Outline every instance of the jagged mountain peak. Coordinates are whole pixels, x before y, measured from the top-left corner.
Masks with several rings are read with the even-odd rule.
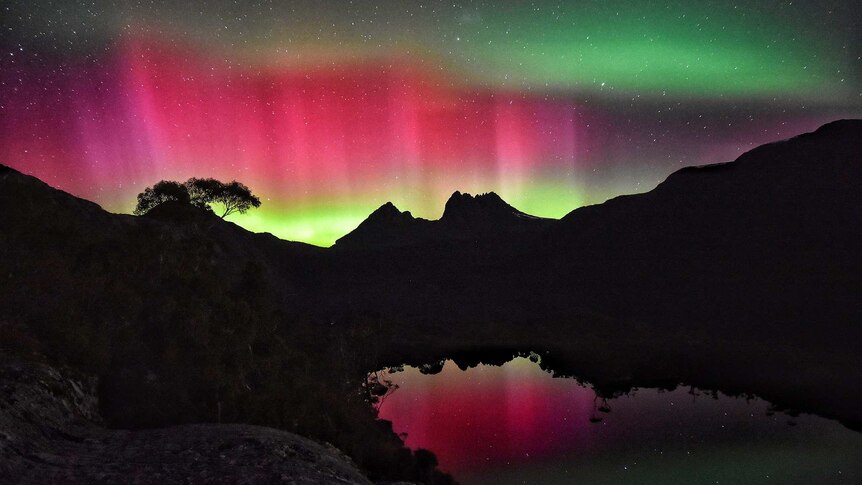
[[[529,215],[515,209],[494,192],[490,192],[476,195],[455,191],[446,203],[443,215],[440,220],[434,221],[413,217],[409,211],[402,212],[390,202],[384,204],[372,213],[353,231],[337,240],[336,247],[379,247],[404,246],[444,241],[474,240],[478,237],[497,238],[544,228],[550,220]]]
[[[370,214],[367,220],[386,221],[409,220],[415,219],[409,211],[401,211],[391,202],[386,202]]]
[[[446,203],[441,222],[468,222],[472,223],[481,222],[498,222],[502,220],[509,220],[515,218],[534,218],[520,211],[519,211],[504,201],[498,194],[491,192],[475,195],[455,191]]]
[[[421,226],[429,221],[420,218],[416,218],[408,211],[401,211],[391,202],[386,202],[368,216],[357,228],[336,241],[337,246],[342,247],[346,245],[363,246],[388,246],[406,238],[411,239],[417,227]]]
[[[456,190],[450,197],[447,202],[447,205],[451,204],[466,203],[497,204],[509,206],[500,196],[493,191],[474,195],[465,192],[463,193]]]

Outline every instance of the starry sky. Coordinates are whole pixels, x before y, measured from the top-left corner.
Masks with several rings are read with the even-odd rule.
[[[249,229],[326,246],[350,230],[386,200],[421,217],[438,218],[450,193],[495,191],[520,210],[556,218],[581,205],[597,203],[620,194],[647,191],[681,166],[729,161],[753,146],[808,131],[836,118],[862,117],[862,9],[856,1],[658,1],[586,0],[564,2],[250,1],[207,2],[6,0],[0,8],[0,162],[117,212],[131,212],[136,194],[161,179],[185,180],[191,176],[241,180],[263,199],[263,208],[229,218]]]

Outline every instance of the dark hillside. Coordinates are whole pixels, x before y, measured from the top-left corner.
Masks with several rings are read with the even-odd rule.
[[[334,443],[374,478],[444,481],[427,453],[409,453],[386,423],[376,423],[371,392],[362,386],[368,372],[400,363],[431,364],[456,354],[473,363],[502,351],[538,351],[551,369],[586,379],[604,394],[645,386],[682,383],[730,392],[757,394],[782,407],[818,413],[859,429],[862,424],[862,275],[862,121],[848,120],[828,124],[815,132],[752,150],[731,163],[679,170],[653,191],[575,210],[560,221],[535,218],[512,208],[494,193],[476,196],[454,193],[440,221],[419,220],[387,203],[329,250],[252,233],[194,207],[166,204],[141,217],[117,215],[0,165],[0,340],[4,350],[21,358],[71,366],[99,378],[102,412],[114,427],[145,427],[220,421],[272,426]]]
[[[273,426],[334,444],[349,454],[373,478],[408,479],[434,477],[427,461],[419,463],[385,423],[378,423],[362,389],[365,373],[360,355],[330,346],[332,330],[300,304],[299,283],[307,284],[318,276],[298,264],[311,265],[322,249],[249,232],[194,207],[166,205],[143,217],[110,214],[95,205],[51,188],[35,179],[3,167],[0,177],[0,275],[0,296],[0,341],[5,352],[58,365],[68,365],[99,378],[99,399],[103,414],[111,425],[124,428],[156,427],[199,422],[237,422]]]

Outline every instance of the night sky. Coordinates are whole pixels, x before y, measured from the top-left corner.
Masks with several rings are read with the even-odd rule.
[[[581,205],[600,202],[619,194],[647,191],[680,166],[728,161],[753,146],[811,130],[831,120],[862,115],[862,8],[857,1],[704,1],[628,2],[623,1],[521,2],[186,2],[5,0],[0,8],[0,162],[117,212],[131,212],[136,194],[158,180],[208,176],[245,182],[262,198],[263,208],[230,219],[250,229],[327,246],[387,200],[422,217],[437,218],[452,191],[495,192],[523,211],[556,218]]]

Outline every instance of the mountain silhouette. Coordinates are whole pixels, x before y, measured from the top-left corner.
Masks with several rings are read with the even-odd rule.
[[[859,315],[859,305],[849,305],[861,283],[862,259],[857,250],[862,244],[862,120],[842,120],[825,125],[815,132],[752,149],[734,162],[679,170],[649,193],[614,198],[606,203],[574,210],[545,234],[545,241],[562,281],[574,275],[586,275],[583,295],[592,305],[608,307],[618,316],[677,320],[693,319],[723,326],[729,318],[765,332],[784,332],[792,325],[820,340],[837,335]]]
[[[411,212],[401,212],[390,201],[376,210],[354,230],[336,241],[336,247],[340,249],[354,249],[375,250],[390,248],[463,242],[492,241],[513,237],[521,234],[539,231],[551,224],[551,220],[526,214],[514,208],[493,192],[473,196],[456,190],[446,202],[442,217],[435,221],[412,217]]]
[[[431,239],[433,232],[433,223],[427,220],[413,217],[409,211],[401,212],[392,202],[387,202],[368,216],[357,228],[336,241],[336,247],[341,248],[347,247],[358,248],[382,248],[424,242]]]
[[[324,249],[251,232],[191,205],[165,203],[141,217],[108,213],[97,205],[51,187],[37,179],[0,164],[0,345],[0,361],[46,362],[95,386],[99,395],[92,397],[107,425],[125,429],[163,427],[179,424],[229,422],[268,425],[334,444],[371,476],[403,480],[432,476],[435,483],[450,483],[426,452],[417,458],[385,423],[377,422],[367,402],[356,398],[368,371],[377,365],[358,358],[346,368],[343,355],[360,355],[357,349],[333,348],[343,327],[334,328],[302,310],[306,288],[326,287],[328,263],[317,258]],[[57,438],[44,444],[75,461],[76,436],[49,431]],[[53,411],[27,395],[25,425]],[[17,425],[15,409],[0,409],[0,422]],[[213,428],[212,442],[231,438],[229,428]],[[34,467],[37,476],[44,463],[22,456],[22,466]],[[8,373],[0,372],[0,388],[14,385]],[[350,423],[350,430],[331,428],[332,419]],[[266,450],[255,450],[256,460],[268,460]],[[50,431],[51,420],[32,424]],[[10,472],[0,465],[0,482]]]
[[[551,234],[561,244],[581,247],[598,244],[620,246],[632,245],[649,246],[658,249],[694,247],[706,248],[736,246],[782,248],[791,245],[805,247],[814,244],[833,246],[839,241],[859,240],[862,229],[862,191],[862,141],[859,136],[862,131],[862,120],[842,120],[827,124],[814,132],[756,148],[744,154],[734,162],[684,168],[672,174],[654,190],[644,194],[617,197],[602,204],[577,209],[566,215]]]
[[[493,220],[487,213],[508,212],[509,220],[518,218],[506,210],[460,210],[458,195],[450,200],[458,219],[469,220],[461,231],[436,230],[436,242],[420,241],[408,249],[389,246],[359,257],[346,254],[321,306],[343,300],[338,296],[350,294],[350,305],[442,335],[466,327],[475,331],[479,322],[498,331],[486,336],[486,344],[511,345],[515,340],[532,349],[558,346],[548,335],[594,336],[619,343],[614,350],[602,348],[602,355],[620,365],[620,374],[610,377],[607,369],[594,369],[596,381],[625,381],[639,369],[665,366],[671,381],[720,382],[731,378],[780,403],[802,396],[826,415],[855,415],[852,426],[860,426],[862,415],[851,410],[861,399],[846,383],[862,381],[862,362],[855,348],[862,342],[862,301],[857,297],[862,284],[862,149],[862,120],[839,120],[808,134],[755,148],[729,163],[682,168],[648,193],[618,197],[601,204],[576,209],[558,221],[545,220],[515,237],[496,224],[498,238],[472,228],[484,219]],[[665,342],[649,352],[635,342],[655,339]],[[557,347],[560,354],[571,352],[571,343]],[[517,339],[502,338],[506,331],[519,334]],[[433,224],[444,226],[447,214]]]
[[[384,477],[389,452],[410,461],[391,429],[380,428],[344,378],[358,386],[368,372],[408,362],[420,365],[478,349],[543,350],[542,362],[562,375],[577,375],[607,394],[630,388],[683,383],[733,393],[754,393],[784,407],[819,413],[862,430],[862,325],[862,252],[862,120],[841,120],[807,134],[755,148],[733,162],[678,170],[652,191],[574,210],[559,220],[537,218],[518,211],[495,194],[452,194],[439,221],[425,221],[386,203],[329,249],[253,233],[189,206],[166,205],[143,217],[115,214],[0,165],[0,338],[4,349],[84,369],[98,377],[103,413],[112,424],[127,427],[155,426],[226,419],[285,427],[337,445]],[[352,422],[351,433],[339,433],[332,422]]]
[[[543,227],[547,219],[526,214],[516,209],[507,203],[495,193],[491,192],[475,196],[455,191],[445,204],[445,209],[440,221],[447,226],[468,231],[478,226],[484,229],[506,231]]]

